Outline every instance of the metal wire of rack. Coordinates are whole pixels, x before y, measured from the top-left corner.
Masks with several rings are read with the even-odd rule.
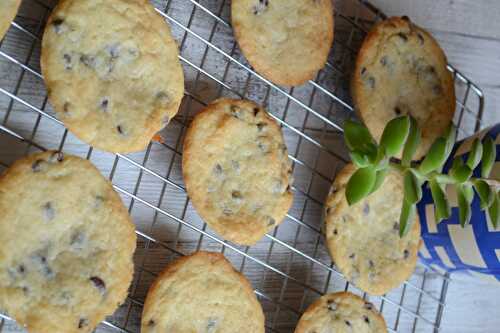
[[[314,79],[301,87],[287,88],[276,86],[252,70],[243,57],[234,40],[229,22],[229,0],[152,0],[158,11],[170,25],[180,47],[180,59],[183,64],[186,78],[186,95],[178,115],[161,134],[164,139],[150,143],[145,152],[127,155],[103,153],[81,143],[56,119],[48,101],[39,66],[40,42],[45,22],[53,5],[53,0],[25,0],[18,16],[0,46],[0,171],[29,152],[48,149],[58,149],[90,159],[113,183],[127,205],[137,227],[138,245],[135,257],[136,271],[127,301],[109,318],[98,327],[97,332],[139,332],[142,305],[148,286],[165,265],[174,258],[200,249],[220,251],[252,282],[266,314],[266,328],[268,332],[292,332],[300,315],[311,302],[322,294],[337,290],[349,290],[373,301],[384,316],[391,332],[439,332],[450,278],[436,267],[427,268],[419,264],[413,277],[399,288],[382,297],[368,296],[346,281],[335,269],[325,248],[321,234],[322,204],[336,172],[347,160],[341,134],[343,121],[353,115],[348,89],[348,82],[356,52],[364,36],[374,22],[384,18],[384,14],[364,0],[335,1],[335,41],[327,64]],[[263,104],[282,127],[294,167],[294,204],[283,223],[254,247],[243,247],[224,241],[211,231],[196,214],[185,191],[180,170],[183,134],[194,114],[212,100],[221,96],[247,98]],[[457,106],[455,121],[463,138],[481,127],[484,98],[480,89],[459,72],[450,66],[456,82]],[[15,323],[5,314],[0,314],[0,320],[5,319],[4,333],[14,331]]]

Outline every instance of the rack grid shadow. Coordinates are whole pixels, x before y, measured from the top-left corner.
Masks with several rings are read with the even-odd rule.
[[[180,58],[186,78],[186,93],[179,113],[161,133],[162,140],[151,142],[144,152],[125,155],[100,152],[82,143],[66,130],[49,105],[39,66],[40,43],[45,23],[55,0],[24,0],[18,15],[0,46],[0,173],[15,160],[31,152],[49,149],[56,149],[89,159],[110,179],[127,206],[137,228],[138,242],[135,257],[135,276],[126,302],[111,316],[97,328],[96,332],[139,332],[142,306],[148,288],[158,273],[176,257],[191,253],[199,249],[222,252],[251,282],[266,314],[266,331],[271,332],[292,332],[301,314],[309,304],[321,295],[329,291],[349,290],[372,301],[383,314],[391,332],[439,332],[450,277],[438,268],[428,268],[418,263],[415,274],[402,286],[382,297],[368,296],[350,284],[337,272],[328,255],[321,232],[323,203],[336,173],[347,161],[347,152],[342,139],[342,126],[345,119],[354,117],[349,94],[349,81],[357,50],[370,27],[386,16],[364,0],[335,1],[335,40],[327,64],[314,79],[300,87],[290,88],[276,86],[255,72],[244,59],[233,37],[229,21],[230,0],[154,0],[153,4],[171,27],[180,49]],[[182,143],[186,128],[193,116],[208,103],[221,96],[250,99],[264,106],[282,127],[293,165],[295,201],[284,222],[252,247],[239,246],[223,240],[206,226],[194,210],[185,191],[181,173]],[[480,129],[484,99],[482,91],[459,72],[450,66],[456,82],[457,108],[455,120],[461,138],[470,135]],[[5,321],[2,333],[17,331],[15,322],[5,314],[0,315]]]

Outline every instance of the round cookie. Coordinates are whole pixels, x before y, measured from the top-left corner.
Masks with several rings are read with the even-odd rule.
[[[447,69],[447,60],[445,54],[436,41],[428,32],[415,25],[406,17],[393,17],[376,25],[368,34],[358,54],[352,84],[353,101],[358,114],[378,142],[385,126],[390,120],[397,116],[409,114],[415,118],[422,131],[422,139],[421,144],[415,155],[416,159],[422,157],[428,150],[435,139],[441,136],[452,121],[455,110],[455,101],[454,82],[451,74]]]
[[[348,292],[338,292],[324,295],[310,305],[301,317],[294,333],[327,333],[331,332],[340,333],[349,333],[353,332],[360,333],[383,333],[387,332],[386,324],[384,319],[371,303],[364,300],[358,296]]]
[[[91,332],[106,316],[111,314],[124,301],[133,276],[133,254],[136,242],[134,227],[120,198],[111,185],[89,161],[55,152],[46,152],[31,155],[14,163],[0,178],[0,308],[6,311],[21,325],[31,332]]]
[[[293,196],[290,189],[291,177],[291,165],[280,127],[264,110],[252,102],[244,100],[220,99],[211,104],[195,117],[188,130],[185,138],[182,168],[187,191],[196,210],[209,226],[226,239],[242,245],[251,245],[257,242],[263,235],[281,222],[292,204]]]
[[[184,80],[176,43],[172,37],[168,26],[147,0],[61,0],[53,12],[47,24],[43,38],[41,65],[50,100],[58,116],[77,137],[89,144],[106,151],[124,153],[143,150],[157,131],[163,128],[177,113],[184,92]]]
[[[415,268],[420,241],[420,224],[417,217],[411,229],[405,237],[399,238],[399,220],[403,199],[403,178],[397,171],[390,171],[381,186],[377,191],[356,204],[349,206],[345,197],[345,188],[350,177],[357,170],[352,164],[348,164],[338,173],[326,202],[326,237],[328,249],[335,264],[347,279],[366,292],[375,295],[381,295],[398,286],[411,276]]]
[[[10,26],[12,21],[15,17],[17,13],[21,0],[2,0],[0,3],[0,40],[2,39]]]
[[[333,22],[333,8],[330,0],[293,0],[231,0],[231,13],[232,25],[239,45],[244,55],[257,72],[276,84],[294,86],[302,84],[308,80],[313,79],[317,71],[325,65],[333,40],[334,31]]]
[[[143,309],[141,333],[158,333],[162,332],[179,333],[232,333],[236,332],[245,333],[265,333],[264,316],[261,306],[256,297],[252,287],[245,277],[234,269],[232,265],[219,253],[205,252],[201,251],[189,256],[183,257],[170,264],[158,277],[149,290]]]

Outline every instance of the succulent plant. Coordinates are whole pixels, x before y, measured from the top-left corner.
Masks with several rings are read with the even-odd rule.
[[[429,186],[435,206],[435,218],[437,223],[451,216],[451,210],[446,192],[446,186],[452,186],[456,189],[460,224],[464,227],[471,221],[471,206],[475,191],[480,199],[480,208],[485,211],[494,227],[497,228],[500,223],[500,182],[489,178],[496,156],[496,146],[489,136],[482,142],[477,138],[473,141],[472,148],[466,160],[461,156],[456,156],[448,173],[443,173],[443,167],[452,152],[456,137],[456,129],[452,124],[447,130],[444,137],[437,138],[423,159],[419,162],[411,161],[420,143],[421,132],[415,119],[408,115],[395,118],[386,125],[378,145],[365,126],[348,119],[344,126],[344,135],[351,159],[358,168],[349,180],[346,189],[346,198],[349,205],[355,204],[378,189],[391,168],[403,174],[404,195],[399,224],[401,238],[410,230],[416,211],[416,205],[422,198],[422,186]],[[473,177],[474,170],[480,165],[480,178]]]

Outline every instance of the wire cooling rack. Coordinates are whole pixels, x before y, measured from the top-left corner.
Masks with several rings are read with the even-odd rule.
[[[449,280],[448,276],[436,268],[426,268],[419,264],[413,277],[399,288],[382,297],[368,296],[348,283],[335,269],[329,257],[321,234],[322,204],[336,173],[348,159],[342,140],[342,123],[353,115],[348,87],[356,52],[371,24],[384,18],[384,14],[363,0],[335,1],[335,40],[327,65],[315,78],[301,87],[287,88],[276,86],[252,70],[241,54],[233,37],[229,22],[230,2],[223,0],[186,0],[152,1],[169,25],[180,46],[180,58],[186,75],[186,94],[178,115],[161,134],[162,139],[152,142],[144,152],[126,155],[105,153],[95,150],[76,139],[56,118],[48,102],[39,67],[40,43],[45,22],[54,4],[52,0],[25,0],[18,15],[0,46],[0,173],[17,159],[31,152],[48,149],[58,149],[89,159],[110,179],[128,207],[137,229],[138,247],[135,256],[136,272],[127,301],[110,317],[97,328],[96,332],[139,332],[142,306],[148,287],[165,265],[177,257],[201,249],[222,252],[252,283],[265,311],[267,332],[292,332],[301,314],[310,303],[326,292],[349,290],[374,302],[384,316],[391,332],[439,332]],[[242,247],[222,240],[207,227],[194,211],[186,194],[181,173],[181,157],[183,136],[191,118],[209,102],[220,96],[247,98],[264,105],[282,127],[294,167],[294,204],[283,223],[253,247]],[[457,109],[455,120],[461,137],[468,136],[481,127],[483,95],[480,89],[451,66],[456,83]],[[4,332],[18,332],[16,325],[6,314],[0,314],[0,328]]]

